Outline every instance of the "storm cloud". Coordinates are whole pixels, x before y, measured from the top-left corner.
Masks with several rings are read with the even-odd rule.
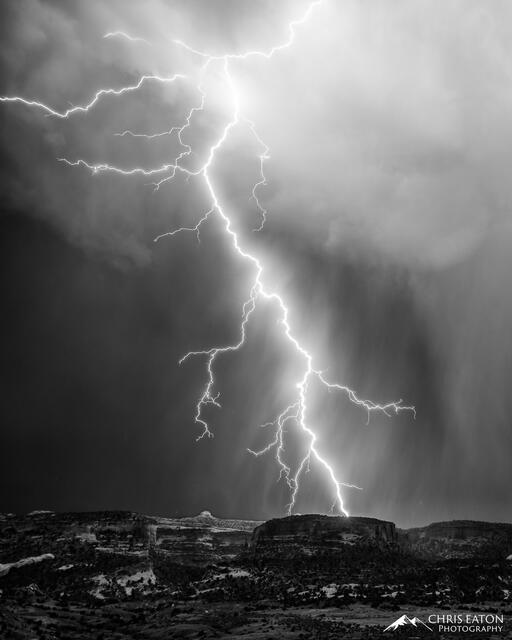
[[[259,215],[249,197],[258,169],[258,148],[240,126],[219,158],[215,180],[244,240],[265,262],[265,279],[289,300],[293,327],[316,357],[317,366],[376,401],[401,398],[417,407],[417,418],[367,416],[342,399],[319,391],[310,414],[340,478],[365,488],[345,494],[350,511],[391,519],[405,525],[456,517],[509,519],[512,402],[508,390],[512,366],[511,224],[510,212],[512,7],[506,1],[324,1],[298,30],[295,46],[273,58],[232,62],[243,110],[271,150],[266,172],[269,184],[258,192],[270,215],[263,231],[253,234]],[[86,103],[99,88],[134,83],[143,74],[187,74],[193,78],[164,86],[152,82],[127,97],[104,97],[95,110],[64,121],[19,104],[1,104],[3,243],[3,291],[8,307],[2,335],[7,356],[2,375],[9,393],[4,405],[2,503],[4,509],[122,507],[162,513],[200,511],[263,518],[282,513],[287,496],[270,457],[254,460],[245,449],[263,443],[266,433],[257,426],[275,416],[296,363],[279,340],[273,308],[262,308],[251,324],[246,350],[218,362],[223,407],[210,413],[215,439],[195,443],[194,406],[205,374],[202,361],[176,366],[185,351],[233,340],[252,269],[234,255],[214,220],[205,227],[199,246],[194,235],[152,242],[157,235],[198,220],[209,206],[204,191],[181,177],[155,191],[146,176],[133,178],[66,166],[57,157],[132,166],[159,166],[180,152],[172,136],[151,141],[113,136],[125,130],[160,132],[177,124],[200,97],[194,81],[201,61],[172,42],[178,38],[212,54],[269,47],[286,37],[286,22],[307,7],[307,2],[69,2],[18,0],[3,5],[0,93],[39,100],[59,110]],[[205,116],[190,130],[188,141],[203,155],[225,117],[226,93],[221,81],[211,88]],[[332,500],[320,470],[312,470],[299,511],[327,510]],[[134,43],[102,36],[119,29],[144,40]]]

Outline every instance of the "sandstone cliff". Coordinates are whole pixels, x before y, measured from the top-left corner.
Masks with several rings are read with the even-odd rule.
[[[398,543],[398,536],[393,523],[370,518],[358,517],[349,518],[323,515],[303,515],[271,520],[257,527],[253,533],[250,546],[253,560],[259,564],[273,565],[286,563],[291,561],[318,567],[327,566],[355,565],[364,559],[378,559],[384,562],[401,553]]]
[[[377,543],[396,543],[398,539],[394,523],[366,517],[341,517],[312,514],[292,516],[268,521],[255,528],[253,533],[252,545],[257,546],[270,541],[285,541],[311,543],[323,543],[329,545],[352,545],[358,542],[369,541]]]

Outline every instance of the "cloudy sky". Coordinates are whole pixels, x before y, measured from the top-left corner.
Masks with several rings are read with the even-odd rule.
[[[512,431],[512,293],[509,281],[512,265],[511,196],[512,6],[504,0],[324,0],[298,30],[294,46],[269,59],[255,58],[230,63],[243,110],[270,149],[266,186],[258,191],[269,221],[257,235],[258,212],[248,196],[258,176],[260,148],[244,126],[236,128],[217,159],[214,175],[218,191],[245,246],[261,259],[266,284],[287,299],[293,330],[327,374],[375,401],[402,399],[416,406],[418,416],[367,416],[342,397],[311,388],[310,418],[322,450],[341,480],[364,487],[343,492],[349,512],[393,520],[404,526],[451,518],[510,520]],[[280,337],[275,307],[262,305],[251,320],[245,350],[218,360],[217,377],[223,407],[206,409],[215,438],[196,442],[195,405],[206,378],[203,359],[177,364],[184,352],[236,341],[241,308],[255,272],[234,253],[217,218],[203,226],[200,245],[193,234],[153,241],[161,233],[197,222],[210,205],[199,181],[180,177],[155,191],[145,176],[128,177],[64,165],[56,158],[150,168],[173,160],[181,149],[172,135],[150,141],[113,135],[125,131],[162,132],[181,122],[200,97],[195,83],[203,60],[175,44],[176,38],[215,55],[268,48],[287,39],[286,22],[302,14],[308,3],[242,0],[108,1],[6,0],[1,7],[0,94],[40,101],[59,111],[88,102],[98,89],[135,84],[142,74],[185,74],[193,79],[164,85],[150,82],[128,96],[103,98],[93,110],[62,120],[18,103],[0,103],[1,166],[2,424],[0,435],[0,510],[122,508],[158,514],[190,514],[206,508],[219,515],[266,518],[284,513],[288,495],[271,455],[254,459],[245,449],[263,446],[269,434],[257,426],[275,417],[301,364]],[[229,95],[218,66],[213,65],[205,83],[208,99],[185,140],[195,149],[189,167],[198,167],[230,113]],[[322,471],[313,464],[296,509],[301,512],[329,510],[333,492]],[[102,37],[120,29],[142,40]],[[290,450],[301,449],[290,432]]]

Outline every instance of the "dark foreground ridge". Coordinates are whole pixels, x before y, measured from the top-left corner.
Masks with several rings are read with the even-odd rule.
[[[512,612],[512,524],[463,521],[444,522],[402,531],[391,522],[362,517],[347,518],[312,514],[275,519],[267,522],[216,518],[206,511],[194,517],[178,518],[151,517],[126,511],[79,513],[38,512],[22,516],[0,514],[0,639],[43,639],[214,638],[278,639],[285,638],[381,638],[385,628],[401,617],[424,620],[434,613],[504,614],[505,628],[494,637],[508,637]],[[393,636],[412,637],[411,626],[396,629]],[[433,638],[445,635],[423,629]]]

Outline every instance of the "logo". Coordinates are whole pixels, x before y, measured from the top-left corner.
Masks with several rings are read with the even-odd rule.
[[[396,631],[400,627],[409,625],[413,626],[417,628],[422,626],[430,631],[434,630],[426,624],[417,617],[410,618],[404,614],[399,618],[383,630],[386,631]]]
[[[427,620],[428,624],[424,622],[416,616],[412,618],[405,614],[400,617],[384,629],[384,632],[393,631],[405,626],[412,626],[418,629],[425,628],[433,633],[434,629],[439,633],[497,633],[502,632],[504,624],[504,615],[486,613],[482,614],[469,613],[463,614],[458,613],[446,614],[429,614]]]

